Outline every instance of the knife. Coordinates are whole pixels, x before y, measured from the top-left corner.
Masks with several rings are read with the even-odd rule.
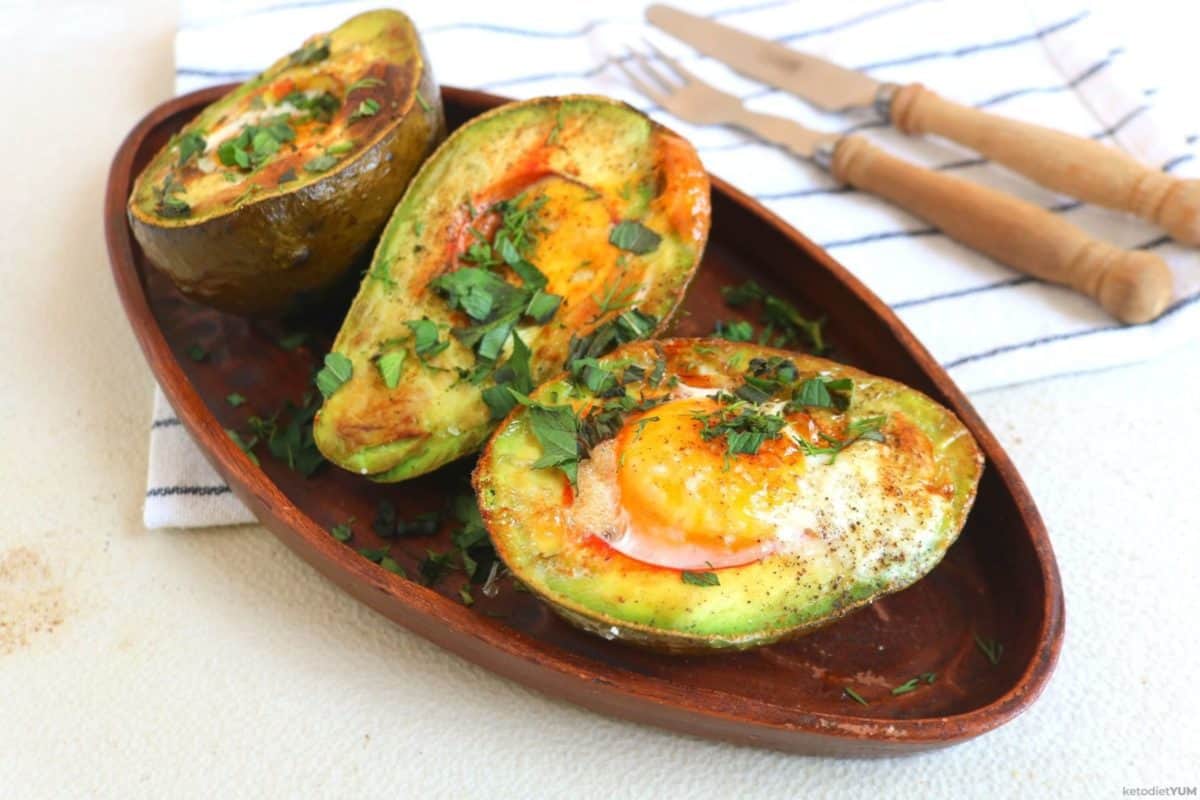
[[[1093,204],[1132,213],[1163,228],[1176,240],[1191,245],[1200,244],[1200,180],[1181,180],[1151,169],[1116,149],[1056,130],[989,113],[942,98],[918,83],[903,85],[881,82],[862,73],[666,5],[654,4],[647,9],[646,18],[652,24],[741,73],[799,97],[824,110],[835,112],[869,106],[907,135],[931,133],[962,144],[1048,188]]]

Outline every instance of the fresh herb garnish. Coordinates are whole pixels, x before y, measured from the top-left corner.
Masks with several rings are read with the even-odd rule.
[[[833,463],[841,452],[856,442],[865,441],[883,442],[887,441],[880,429],[887,421],[887,415],[881,415],[850,421],[845,438],[839,440],[820,432],[819,436],[824,445],[817,445],[800,436],[793,436],[792,439],[808,456],[825,455],[829,456],[829,463]]]
[[[754,455],[765,441],[778,438],[786,422],[782,415],[764,412],[750,403],[743,401],[736,401],[713,412],[696,414],[694,418],[701,422],[701,438],[706,441],[724,437],[728,456],[741,454]]]
[[[239,393],[234,392],[227,395],[225,399],[228,404],[233,407],[239,407],[246,402],[246,398]]]
[[[329,57],[331,41],[328,35],[322,39],[306,43],[298,49],[289,54],[289,65],[307,65],[319,62]]]
[[[347,86],[346,94],[348,95],[356,90],[375,87],[384,85],[384,81],[378,78],[371,76],[366,76]]]
[[[403,578],[407,578],[407,572],[402,566],[389,555],[385,555],[379,560],[378,564],[386,570]]]
[[[337,157],[328,153],[326,153],[312,159],[304,165],[304,169],[309,173],[319,174],[327,171],[335,165],[338,161]]]
[[[331,145],[326,148],[326,153],[330,155],[338,156],[346,154],[353,150],[355,146],[355,142],[351,140],[345,140]]]
[[[247,424],[255,436],[266,440],[270,454],[293,470],[307,477],[312,475],[325,461],[315,444],[312,431],[312,420],[319,405],[317,395],[308,391],[303,397],[299,405],[287,401],[282,409],[268,418],[251,417]]]
[[[354,521],[353,516],[345,522],[335,525],[329,530],[334,539],[344,543],[350,541],[353,535],[351,526]]]
[[[622,310],[632,305],[632,298],[639,288],[636,284],[631,284],[623,289],[618,289],[619,283],[611,284],[603,297],[597,297],[593,295],[592,299],[597,303],[597,311],[592,319],[597,320],[611,312]]]
[[[415,98],[422,109],[425,113],[429,113],[433,110],[431,106],[419,90],[415,92]]]
[[[849,698],[860,705],[867,706],[868,702],[859,694],[853,689],[849,687],[844,687],[843,690],[844,694]]]
[[[156,210],[159,216],[170,219],[183,218],[189,216],[191,212],[191,207],[187,202],[175,196],[187,190],[175,177],[173,173],[168,173],[160,187],[156,187],[153,191],[157,201]]]
[[[530,429],[541,446],[543,455],[532,465],[535,469],[558,467],[568,478],[572,485],[576,483],[578,462],[580,457],[578,440],[579,422],[573,407],[562,405],[543,405],[522,394],[510,389],[516,400],[527,407]]]
[[[827,352],[828,346],[824,340],[822,320],[811,320],[804,316],[789,302],[770,294],[753,280],[737,285],[723,287],[722,294],[727,305],[738,308],[754,302],[762,302],[761,320],[764,326],[757,343],[782,347],[804,341],[814,353]]]
[[[713,336],[734,342],[748,342],[753,340],[754,334],[753,325],[745,320],[729,321],[718,321],[715,326]]]
[[[1002,644],[997,639],[984,639],[977,634],[973,637],[978,648],[992,665],[997,665],[1001,658],[1004,649]]]
[[[257,456],[253,451],[253,447],[258,443],[258,437],[244,437],[235,430],[227,428],[225,430],[230,439],[243,451],[255,466],[261,465]]]
[[[296,135],[286,115],[279,115],[268,120],[262,125],[244,125],[238,135],[222,142],[217,149],[218,160],[225,166],[235,166],[242,170],[251,170],[262,165],[278,152],[283,143],[293,141]]]
[[[610,234],[609,242],[619,248],[639,255],[653,252],[659,246],[662,237],[658,234],[640,223],[635,221],[623,221],[615,226]]]
[[[382,354],[376,361],[377,368],[384,382],[388,389],[395,389],[398,384],[404,362],[406,358],[406,351],[399,349],[395,349]]]
[[[304,92],[297,90],[291,92],[283,98],[282,102],[306,113],[309,119],[315,119],[322,122],[329,122],[333,114],[341,107],[341,101],[334,95],[327,91],[316,95],[310,96]]]
[[[309,333],[302,331],[293,332],[282,334],[276,341],[279,346],[285,350],[291,351],[297,349],[307,341]]]
[[[187,356],[194,362],[201,362],[206,361],[209,357],[208,351],[198,344],[192,343],[194,344],[189,345],[186,351]]]
[[[282,173],[281,173],[277,181],[277,185],[282,185],[296,180],[297,176],[294,168],[290,167]]]
[[[684,570],[681,574],[682,583],[702,587],[720,586],[719,576],[714,572],[696,572]]]
[[[891,690],[891,694],[894,696],[902,695],[916,690],[919,685],[919,678],[912,678],[907,681],[895,687]]]
[[[935,682],[936,678],[936,673],[932,672],[924,672],[919,675],[920,680],[927,684],[931,685]]]
[[[353,371],[353,365],[350,359],[341,353],[331,352],[325,356],[324,366],[317,374],[315,380],[318,389],[324,397],[328,398],[347,381],[351,378]]]
[[[433,586],[453,568],[451,552],[439,553],[430,549],[426,549],[426,557],[419,563],[419,571],[424,583],[428,586]]]
[[[182,166],[194,155],[202,154],[206,148],[206,141],[202,135],[196,131],[189,131],[179,137],[178,142],[179,155],[177,166]]]
[[[429,359],[446,349],[449,345],[449,341],[439,340],[438,328],[435,323],[427,319],[422,319],[405,322],[413,334],[413,350],[423,363],[427,363]]]
[[[348,124],[351,124],[359,120],[371,117],[377,114],[381,107],[379,102],[372,98],[367,98],[361,102],[352,114],[348,117]]]
[[[852,380],[848,378],[834,379],[816,377],[805,380],[794,393],[791,406],[795,408],[806,407],[832,408],[838,411],[844,411],[849,407],[853,385]]]

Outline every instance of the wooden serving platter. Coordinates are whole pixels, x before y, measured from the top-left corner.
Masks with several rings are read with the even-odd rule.
[[[156,108],[130,132],[114,158],[107,189],[104,221],[113,274],[129,320],[155,376],[184,424],[221,475],[268,529],[329,579],[387,617],[472,662],[533,688],[601,712],[700,736],[801,753],[853,756],[902,754],[951,744],[980,735],[1012,719],[1036,699],[1052,672],[1063,638],[1064,613],[1059,574],[1043,522],[1014,466],[963,395],[890,310],[830,256],[746,195],[713,178],[713,235],[675,331],[681,335],[706,335],[716,320],[739,317],[720,300],[719,287],[751,278],[814,314],[827,316],[833,358],[912,385],[954,410],[976,436],[988,460],[975,507],[961,536],[939,568],[917,584],[802,639],[745,653],[689,657],[661,655],[583,634],[561,621],[536,599],[504,580],[493,598],[476,591],[470,608],[458,598],[463,576],[453,574],[431,588],[387,571],[355,552],[382,544],[370,527],[379,500],[390,499],[403,516],[440,507],[449,492],[459,491],[470,464],[455,465],[418,481],[380,486],[328,465],[307,479],[260,449],[261,469],[226,435],[225,428],[244,430],[251,414],[267,414],[304,394],[349,302],[349,296],[287,323],[252,322],[188,302],[147,262],[127,225],[125,205],[134,177],[172,132],[231,87],[224,85],[179,97]],[[504,99],[448,87],[442,91],[451,128]],[[398,541],[391,554],[412,577],[427,548],[446,551],[448,533]],[[290,351],[277,344],[281,333],[300,328],[309,334],[307,344]],[[936,679],[902,695],[889,691],[921,673],[936,673]],[[353,516],[354,541],[338,542],[328,530]],[[1004,645],[997,664],[986,658],[975,637]],[[193,344],[209,353],[202,362],[186,355]],[[248,398],[235,409],[224,398],[233,391]],[[844,692],[849,686],[868,702],[860,705]]]

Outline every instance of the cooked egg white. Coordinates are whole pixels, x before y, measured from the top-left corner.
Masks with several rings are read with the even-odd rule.
[[[938,534],[928,523],[931,514],[941,515],[949,498],[934,488],[932,453],[927,439],[897,414],[888,423],[885,442],[859,441],[836,455],[807,455],[796,439],[817,440],[817,429],[808,414],[792,413],[779,438],[765,441],[756,454],[728,455],[724,438],[703,441],[699,416],[719,409],[710,389],[682,386],[673,391],[673,399],[631,419],[617,436],[596,446],[579,468],[577,492],[568,512],[569,523],[579,536],[597,536],[621,553],[644,563],[684,570],[716,569],[751,563],[776,552],[816,558],[827,554],[863,569],[886,560],[898,541],[915,544]]]

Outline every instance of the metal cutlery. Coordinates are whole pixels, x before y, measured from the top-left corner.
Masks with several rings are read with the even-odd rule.
[[[1001,262],[1039,278],[1071,287],[1095,300],[1122,322],[1143,322],[1159,315],[1171,297],[1171,271],[1160,257],[1150,252],[1124,250],[1096,239],[1053,213],[1007,194],[945,174],[926,169],[888,155],[861,136],[824,133],[809,129],[787,118],[748,110],[739,98],[708,85],[663,52],[654,50],[674,75],[667,76],[642,55],[631,50],[630,56],[646,77],[641,77],[620,60],[613,61],[639,90],[679,118],[695,124],[725,124],[748,131],[828,170],[835,179],[886,199],[932,223],[950,237]]]
[[[647,21],[745,75],[791,93],[826,111],[839,111],[873,106],[881,117],[907,135],[931,133],[964,145],[1048,188],[1087,202],[1134,214],[1163,228],[1176,240],[1193,245],[1200,244],[1200,180],[1182,180],[1146,166],[1120,151],[1095,141],[983,111],[945,99],[918,83],[903,85],[883,82],[826,60],[665,5],[651,5],[646,12]]]

